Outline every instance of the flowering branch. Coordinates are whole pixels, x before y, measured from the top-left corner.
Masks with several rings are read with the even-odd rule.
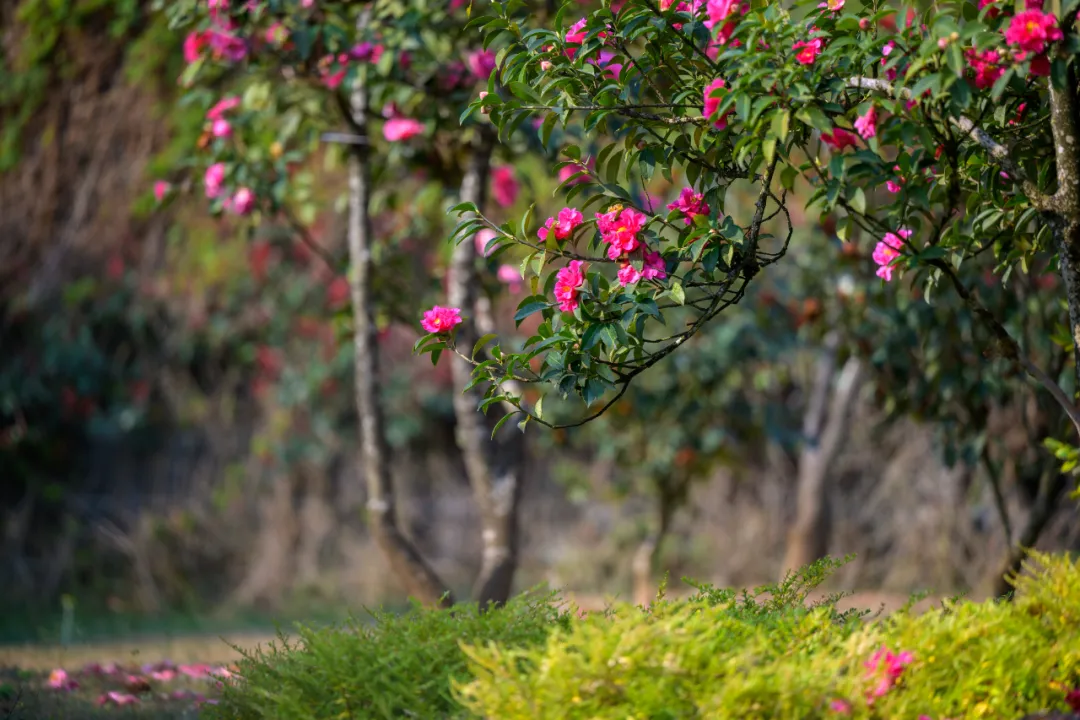
[[[979,127],[968,117],[961,115],[948,117],[950,122],[987,151],[990,156],[1013,178],[1020,182],[1025,193],[1037,209],[1047,209],[1051,201],[1027,176],[1023,169],[1012,160],[1008,149],[1003,145],[992,138],[986,131]],[[899,96],[909,100],[914,98],[912,91],[904,87],[897,89],[891,82],[877,78],[861,77],[847,79],[847,86],[855,88],[873,90],[892,96]]]

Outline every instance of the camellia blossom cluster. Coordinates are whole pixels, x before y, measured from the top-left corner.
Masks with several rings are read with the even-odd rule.
[[[609,245],[607,253],[610,260],[617,260],[621,257],[635,251],[641,244],[638,235],[644,228],[648,220],[645,214],[631,208],[626,208],[616,205],[606,213],[596,213],[597,226],[603,241]]]
[[[549,217],[544,224],[538,231],[538,237],[545,243],[551,233],[557,241],[563,241],[570,237],[575,229],[585,223],[582,213],[577,208],[562,208],[556,217]]]
[[[878,266],[876,275],[887,282],[891,282],[893,271],[892,262],[899,256],[904,241],[912,235],[911,229],[902,228],[895,233],[886,233],[882,241],[878,242],[871,257]]]
[[[454,308],[444,307],[436,305],[424,313],[421,321],[421,325],[426,332],[433,333],[439,333],[444,334],[448,333],[456,326],[462,322],[459,308]]]
[[[228,112],[240,106],[240,98],[236,96],[227,96],[218,102],[207,111],[206,118],[211,124],[211,133],[214,137],[225,138],[231,136],[232,132],[231,126],[225,116]]]
[[[554,294],[561,312],[573,312],[579,307],[579,295],[580,289],[584,283],[584,263],[579,260],[573,260],[565,267],[559,270],[556,276],[556,281],[554,289]]]
[[[874,686],[867,692],[867,703],[872,704],[875,699],[883,696],[893,687],[897,684],[905,668],[914,661],[914,655],[908,651],[894,653],[886,647],[882,647],[874,653],[865,664],[867,671],[867,678],[875,682]]]
[[[623,262],[617,274],[617,279],[623,287],[636,283],[642,280],[649,280],[654,279],[661,280],[667,278],[666,265],[662,256],[657,252],[645,250],[643,257],[643,267],[640,271],[629,262]]]
[[[694,192],[693,188],[689,187],[683,187],[677,200],[667,205],[668,210],[676,210],[682,212],[685,216],[684,224],[688,225],[692,224],[693,218],[699,215],[708,215],[710,210],[704,199],[703,194]]]

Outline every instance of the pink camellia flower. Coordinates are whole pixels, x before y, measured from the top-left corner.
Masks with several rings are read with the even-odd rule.
[[[891,282],[892,278],[893,268],[891,264],[900,254],[899,250],[903,247],[903,241],[911,236],[912,231],[908,229],[902,229],[895,233],[886,233],[882,241],[878,242],[871,257],[878,266],[876,275],[887,282]],[[880,649],[866,665],[873,673],[883,660],[886,664],[886,668],[895,667],[898,660],[889,652],[886,656]],[[901,655],[910,658],[910,652]]]
[[[478,231],[474,236],[474,243],[477,254],[487,257],[490,253],[494,251],[493,247],[491,251],[486,251],[487,244],[497,236],[496,232],[488,228],[485,228]]]
[[[722,98],[718,95],[714,95],[714,91],[721,89],[725,87],[725,81],[721,78],[716,78],[704,89],[704,106],[703,113],[707,119],[711,117],[718,111]],[[714,127],[719,130],[724,130],[727,126],[727,117],[730,113],[730,109],[715,120]]]
[[[1046,54],[1040,54],[1031,58],[1029,69],[1029,75],[1036,77],[1046,77],[1050,75],[1051,69],[1050,62]],[[1021,62],[1026,58],[1027,52],[1021,52],[1016,54],[1016,59]]]
[[[264,37],[267,43],[279,47],[283,46],[289,38],[289,30],[280,22],[274,22],[265,30]]]
[[[566,44],[570,46],[566,51],[566,55],[572,59],[576,52],[577,47],[579,47],[584,40],[587,34],[585,29],[587,22],[586,18],[581,18],[568,29],[565,38]]]
[[[721,24],[729,18],[739,5],[741,0],[708,0],[706,4],[706,10],[708,18],[705,24],[709,29],[713,29],[717,24]]]
[[[904,668],[914,660],[913,654],[906,651],[896,654],[883,647],[874,653],[870,660],[865,663],[868,678],[877,679],[877,683],[868,694],[867,703],[872,704],[876,698],[883,696],[894,686],[903,672]],[[887,273],[889,277],[885,277],[882,273],[883,268],[879,268],[878,275],[887,281],[891,280],[891,271]],[[887,242],[891,235],[894,240],[899,241],[897,237],[890,233],[885,235]],[[901,235],[906,231],[900,230]]]
[[[813,64],[823,48],[824,43],[821,38],[813,38],[808,41],[799,41],[794,44],[792,49],[796,51],[796,59],[800,64],[807,65]]]
[[[826,144],[838,151],[842,151],[847,147],[853,147],[857,145],[856,135],[849,131],[839,128],[835,128],[830,132],[821,132],[821,138]]]
[[[410,118],[393,118],[384,123],[383,133],[386,140],[392,142],[407,140],[423,132],[424,126],[421,122]]]
[[[496,63],[496,56],[494,52],[490,50],[478,50],[469,54],[466,59],[467,65],[471,73],[479,80],[487,80],[495,69]]]
[[[220,195],[225,176],[225,167],[223,163],[218,162],[213,164],[207,168],[204,177],[205,194],[207,198],[215,198]]]
[[[424,330],[430,333],[448,333],[456,326],[462,322],[460,315],[460,309],[454,308],[443,307],[436,305],[432,308],[424,313],[421,321],[421,325]]]
[[[78,688],[78,683],[69,677],[65,670],[59,668],[53,670],[50,674],[47,683],[48,687],[53,689],[68,690],[73,690]]]
[[[238,62],[246,57],[248,50],[248,44],[241,38],[236,36],[229,32],[224,32],[216,30],[209,30],[208,35],[209,46],[216,58],[223,58],[232,62]]]
[[[183,45],[183,54],[185,62],[189,64],[196,62],[200,57],[204,48],[206,47],[208,40],[206,33],[197,31],[193,31],[186,36]]]
[[[700,215],[708,215],[709,209],[701,193],[695,193],[693,189],[689,186],[682,189],[677,200],[667,205],[668,210],[677,210],[681,212],[685,215],[685,225],[691,225],[694,217]]]
[[[1011,20],[1009,26],[1005,31],[1005,40],[1012,45],[1018,45],[1021,50],[1038,54],[1044,52],[1048,43],[1063,40],[1063,34],[1057,23],[1057,19],[1051,13],[1045,13],[1039,9],[1030,9],[1016,14]]]
[[[596,213],[597,225],[603,241],[609,243],[608,257],[614,261],[624,254],[629,254],[638,248],[640,244],[637,236],[644,228],[647,223],[647,217],[642,213],[631,208],[621,208],[617,206],[607,213],[602,214]]]
[[[98,697],[97,704],[101,706],[112,704],[119,706],[133,705],[139,702],[139,699],[134,695],[117,691],[110,691]]]
[[[515,202],[519,193],[520,185],[515,176],[513,168],[509,166],[501,166],[491,170],[491,186],[493,199],[502,207],[511,207]]]
[[[566,183],[575,175],[585,171],[578,165],[568,165],[561,167],[558,173],[558,178],[560,183]],[[588,181],[588,176],[584,175],[573,180],[569,185],[575,185]],[[595,167],[595,162],[591,157],[585,164],[590,171]]]
[[[838,12],[843,9],[846,0],[827,0],[824,2],[819,3],[818,8],[827,9],[834,13]]]
[[[540,65],[541,71],[548,72],[553,66],[552,62],[545,60],[541,60]]]
[[[986,19],[993,19],[1000,15],[1000,9],[994,6],[997,0],[979,0],[978,6],[980,11],[989,6],[992,8],[986,13]]]
[[[887,190],[891,193],[899,193],[901,190],[901,185],[896,182],[892,180],[886,180],[886,186]]]
[[[213,121],[211,127],[211,134],[217,138],[229,138],[232,134],[232,128],[230,123],[222,117]]]
[[[522,280],[520,273],[514,266],[507,264],[502,264],[497,271],[497,279],[508,286],[511,292],[516,292],[521,288]]]
[[[355,60],[361,62],[366,62],[377,63],[381,57],[384,51],[384,46],[367,41],[354,45],[349,53],[350,57]]]
[[[590,60],[594,65],[603,70],[605,77],[612,79],[617,79],[622,71],[623,63],[612,62],[616,56],[613,52],[606,50],[602,50],[597,58]]]
[[[560,311],[565,312],[573,312],[579,305],[579,290],[584,283],[583,261],[573,260],[565,267],[559,270],[556,277],[554,292]]]
[[[1002,58],[1000,53],[996,50],[988,50],[981,52],[969,47],[964,53],[969,67],[975,72],[975,84],[978,89],[989,89],[1006,70],[1000,65]]]
[[[226,112],[239,107],[241,101],[239,97],[235,96],[227,96],[218,102],[207,111],[206,118],[212,121],[223,118]]]
[[[171,190],[171,184],[165,181],[159,180],[153,184],[153,191],[155,198],[158,203],[162,202],[167,193]]]
[[[562,208],[556,217],[549,217],[545,223],[538,231],[538,236],[543,242],[547,241],[549,232],[553,232],[555,240],[562,241],[570,237],[575,229],[584,223],[583,214],[577,208]]]
[[[161,682],[169,682],[177,677],[177,672],[172,669],[163,669],[150,672],[150,677],[155,680]]]
[[[876,135],[877,125],[877,114],[875,104],[871,106],[865,115],[860,116],[855,120],[854,125],[855,129],[862,138],[868,140]]]
[[[240,187],[234,194],[231,199],[231,210],[238,215],[248,215],[254,208],[256,199],[254,193],[251,189],[244,187]]]
[[[839,699],[835,699],[830,702],[830,709],[834,712],[845,714],[851,712],[851,705],[847,701]]]
[[[636,284],[642,277],[642,273],[638,270],[629,262],[624,262],[620,267],[617,273],[617,279],[621,286],[625,287],[629,285]]]
[[[657,252],[646,250],[644,254],[644,264],[642,273],[642,277],[646,280],[655,279],[661,280],[667,277],[666,263],[661,255]]]

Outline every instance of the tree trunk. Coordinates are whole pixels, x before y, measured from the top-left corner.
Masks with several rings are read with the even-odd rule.
[[[510,411],[499,403],[490,406],[485,416],[478,408],[484,396],[477,388],[456,393],[454,399],[457,444],[462,453],[468,476],[480,514],[483,552],[481,569],[474,588],[474,596],[483,608],[504,603],[509,597],[518,560],[519,542],[518,512],[523,486],[524,435],[508,422],[492,437],[492,427]],[[448,278],[448,301],[450,306],[461,308],[465,317],[457,329],[456,344],[461,352],[470,353],[480,334],[493,331],[489,300],[480,292],[476,266],[477,255],[472,238],[467,238],[454,248]],[[481,129],[475,141],[469,163],[462,181],[460,201],[473,203],[482,210],[485,203],[494,138],[489,132]],[[471,380],[472,364],[455,354],[452,358],[452,371],[455,388],[465,388]]]
[[[862,362],[854,355],[846,362],[837,380],[835,389],[830,393],[839,345],[839,335],[834,332],[826,336],[824,351],[819,362],[817,375],[804,421],[804,439],[799,461],[796,500],[796,517],[788,534],[783,573],[794,570],[826,556],[829,531],[829,489],[828,480],[830,468],[848,432],[851,410],[862,382]]]
[[[662,544],[669,532],[672,518],[676,509],[676,497],[686,497],[681,491],[686,487],[675,489],[671,478],[667,477],[660,483],[657,501],[657,524],[639,545],[634,555],[632,563],[633,585],[633,603],[640,606],[648,606],[654,595],[655,587],[653,581],[653,574],[658,564]]]
[[[454,602],[447,588],[400,529],[396,513],[393,481],[387,463],[388,449],[378,387],[380,374],[372,289],[373,262],[372,257],[372,230],[370,214],[370,169],[368,164],[367,93],[362,81],[357,81],[352,94],[350,112],[352,129],[359,138],[356,144],[351,145],[348,165],[349,193],[348,243],[351,268],[350,287],[354,326],[355,376],[355,398],[360,426],[362,462],[368,492],[367,509],[370,529],[378,545],[409,594],[424,604],[446,606]]]

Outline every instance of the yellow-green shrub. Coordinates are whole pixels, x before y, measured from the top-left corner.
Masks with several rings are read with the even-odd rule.
[[[465,649],[474,679],[455,685],[460,703],[477,716],[499,720],[693,718],[970,718],[1018,718],[1032,711],[1066,707],[1065,691],[1080,682],[1080,571],[1070,559],[1033,555],[1013,603],[948,603],[940,610],[916,616],[905,611],[870,623],[836,612],[833,601],[806,610],[801,605],[803,581],[774,590],[772,600],[760,606],[750,597],[703,587],[687,602],[660,602],[647,611],[624,605],[603,616],[594,616],[553,632],[543,644],[516,648],[475,644]],[[867,662],[882,648],[911,654],[911,661],[882,696],[866,702],[877,681],[868,675]]]

